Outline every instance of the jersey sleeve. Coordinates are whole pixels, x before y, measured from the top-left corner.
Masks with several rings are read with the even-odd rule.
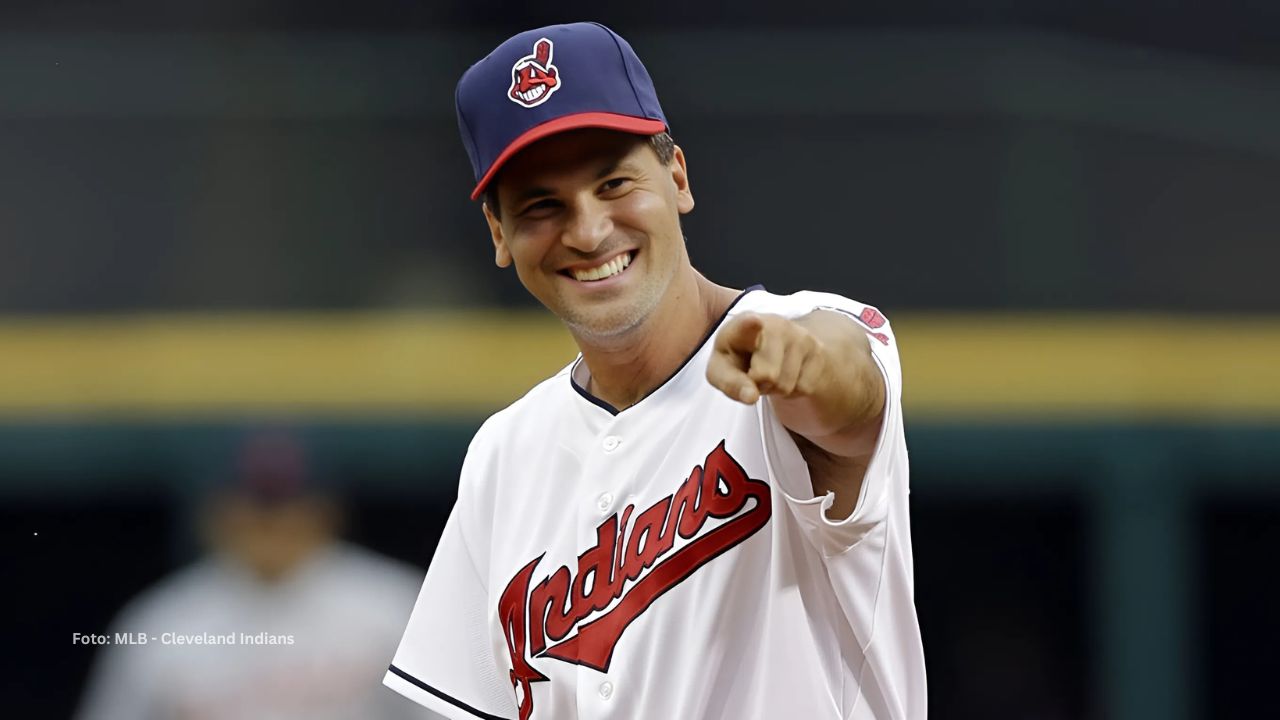
[[[474,444],[464,463],[458,498],[447,522],[400,643],[383,681],[388,687],[431,710],[453,720],[515,718],[517,714],[512,687],[499,674],[495,653],[501,647],[494,644],[488,616],[488,594],[485,581],[487,552],[470,541],[471,533],[481,530],[479,515],[485,511],[476,490],[482,472]]]
[[[897,485],[907,483],[906,453],[901,406],[902,376],[896,342],[889,322],[877,309],[837,295],[806,292],[787,297],[789,304],[779,313],[794,318],[819,309],[847,316],[851,324],[866,334],[874,360],[885,385],[885,407],[876,446],[865,474],[856,506],[848,517],[833,520],[827,513],[834,501],[833,492],[815,498],[807,465],[790,434],[778,419],[767,396],[762,402],[761,427],[771,480],[780,491],[786,503],[807,536],[827,556],[837,555],[856,544],[886,518]]]

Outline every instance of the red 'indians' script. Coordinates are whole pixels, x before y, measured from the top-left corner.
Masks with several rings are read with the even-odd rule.
[[[741,542],[763,527],[772,515],[768,483],[748,477],[741,465],[727,452],[723,439],[700,466],[696,466],[675,492],[640,512],[631,526],[632,505],[598,525],[596,544],[579,556],[576,573],[564,565],[531,587],[531,580],[542,556],[535,558],[517,572],[501,595],[497,608],[513,663],[510,678],[520,705],[520,720],[527,720],[534,709],[529,684],[549,679],[529,664],[531,657],[549,657],[607,672],[616,643],[628,625],[649,608],[659,596],[693,574],[699,567]],[[709,518],[734,518],[702,534]],[[684,539],[697,538],[673,552],[677,533]],[[610,610],[582,623],[620,598]],[[755,501],[753,507],[739,515],[750,499]]]

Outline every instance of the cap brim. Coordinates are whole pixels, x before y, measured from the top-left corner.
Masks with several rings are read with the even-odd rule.
[[[601,112],[590,112],[563,116],[533,127],[513,140],[494,161],[471,193],[471,199],[475,200],[480,197],[489,183],[505,163],[518,152],[531,144],[554,134],[571,130],[585,128],[605,128],[643,135],[654,135],[666,130],[666,124],[661,120]]]

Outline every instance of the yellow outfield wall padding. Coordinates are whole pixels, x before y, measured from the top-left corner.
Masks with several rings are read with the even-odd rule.
[[[1197,316],[1079,315],[988,315],[976,317],[908,316],[894,323],[903,355],[905,406],[919,415],[990,415],[1034,418],[1040,415],[1195,420],[1280,418],[1280,321],[1274,318],[1248,319]]]
[[[460,313],[442,314],[171,316],[0,323],[0,408],[6,414],[94,411],[152,414],[200,414],[249,411],[322,412],[414,411],[471,412],[520,397],[535,381],[558,370],[577,354],[569,336],[554,319],[535,313]]]
[[[431,414],[481,414],[502,407],[569,362],[577,352],[564,327],[544,312],[346,313],[121,316],[0,319],[0,417],[9,420],[55,416],[201,417],[276,412],[328,415]],[[905,404],[911,417],[1190,419],[1280,419],[1280,318],[1142,315],[945,315],[904,313],[891,318],[900,343],[905,374]]]

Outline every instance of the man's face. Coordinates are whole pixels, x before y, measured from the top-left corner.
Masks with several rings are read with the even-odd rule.
[[[636,328],[657,309],[680,269],[689,265],[678,216],[693,209],[683,156],[678,147],[670,167],[662,164],[645,137],[607,130],[591,129],[567,132],[542,140],[521,151],[504,167],[497,182],[501,221],[485,208],[495,246],[497,265],[514,267],[525,288],[581,336],[612,339]]]
[[[302,497],[271,503],[267,503],[234,493],[217,499],[208,510],[207,529],[212,547],[229,555],[264,581],[275,581],[284,578],[317,550],[333,540],[336,530],[336,509],[326,500],[316,497]]]

